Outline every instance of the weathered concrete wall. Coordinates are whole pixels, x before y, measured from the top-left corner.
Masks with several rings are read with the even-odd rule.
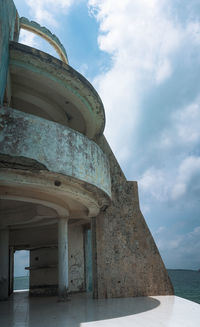
[[[91,292],[93,289],[93,285],[92,266],[92,236],[91,229],[86,229],[84,235],[84,241],[85,247],[84,245],[85,251],[85,272],[86,286],[86,290],[87,292]]]
[[[83,227],[81,226],[75,226],[73,227],[69,225],[69,249],[68,247],[69,255],[69,291],[75,292],[78,291],[84,291],[85,289],[84,267],[84,250],[83,231]]]
[[[6,85],[8,71],[9,51],[9,40],[17,39],[17,35],[15,34],[15,30],[17,15],[16,9],[14,4],[12,0],[1,0],[0,3],[0,104],[2,104]]]
[[[100,148],[97,144],[83,135],[65,126],[28,114],[9,108],[2,108],[0,116],[0,153],[16,157],[23,157],[35,160],[43,165],[50,171],[73,177],[96,186],[110,196],[110,172],[108,160]]]
[[[105,211],[100,213],[98,217],[94,218],[92,223],[93,235],[94,281],[94,297],[99,298],[123,297],[136,296],[159,295],[173,294],[173,289],[162,260],[151,234],[146,224],[139,207],[138,191],[136,182],[127,182],[111,150],[104,137],[100,137],[97,142],[108,156],[111,168],[112,188],[112,203]]]

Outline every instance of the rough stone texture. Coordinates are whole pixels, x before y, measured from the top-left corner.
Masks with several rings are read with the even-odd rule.
[[[79,133],[65,126],[28,114],[9,108],[2,108],[0,116],[0,153],[3,154],[16,157],[24,157],[32,159],[45,166],[49,170],[53,172],[59,173],[76,178],[96,186],[110,196],[110,173],[108,160],[100,148],[96,143]]]
[[[94,278],[94,297],[101,298],[140,296],[159,295],[173,294],[173,288],[160,255],[150,232],[146,224],[139,207],[138,191],[136,182],[127,182],[117,162],[104,137],[100,137],[97,142],[108,156],[110,162],[112,181],[112,203],[105,211],[100,213],[99,216],[93,219],[93,239],[94,251],[93,255],[95,280]]]
[[[4,92],[5,90],[8,71],[8,58],[9,54],[8,50],[9,46],[9,40],[17,39],[17,35],[15,35],[15,29],[17,14],[16,9],[12,0],[1,0],[0,3],[0,104],[4,103],[3,102]]]

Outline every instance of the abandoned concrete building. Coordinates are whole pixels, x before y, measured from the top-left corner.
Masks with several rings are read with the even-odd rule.
[[[105,123],[104,107],[99,96],[91,84],[80,74],[69,65],[65,49],[55,35],[45,28],[34,22],[19,16],[12,0],[0,2],[0,131],[0,299],[6,299],[13,291],[13,257],[15,250],[30,250],[30,283],[29,292],[33,295],[50,295],[57,294],[61,297],[67,296],[68,292],[93,292],[94,298],[126,297],[173,294],[173,289],[164,265],[154,241],[140,210],[136,181],[127,181],[103,134]],[[60,60],[46,53],[18,42],[20,29],[24,29],[37,34],[48,41],[58,52]]]

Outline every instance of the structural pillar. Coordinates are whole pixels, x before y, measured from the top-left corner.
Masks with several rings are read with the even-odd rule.
[[[64,218],[62,217],[58,219],[58,295],[61,300],[67,300],[68,296],[68,288],[69,284],[68,279],[68,265],[69,267],[68,258],[68,217]]]
[[[13,247],[9,247],[9,295],[13,293],[14,279],[14,251]]]
[[[0,229],[0,300],[5,300],[8,298],[9,286],[9,230],[7,229]]]

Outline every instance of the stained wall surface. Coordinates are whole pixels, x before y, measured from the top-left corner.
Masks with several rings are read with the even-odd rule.
[[[92,222],[93,236],[93,248],[94,272],[95,276],[94,281],[94,296],[98,298],[159,295],[173,294],[173,288],[162,260],[158,250],[141,212],[139,206],[138,191],[136,182],[127,182],[111,150],[104,137],[100,137],[97,142],[108,156],[111,168],[112,198],[112,203],[105,211],[100,213]]]
[[[43,248],[38,248],[30,250],[30,268],[31,266],[30,275],[30,294],[35,294],[39,295],[42,294],[51,295],[57,293],[57,286],[58,282],[57,273],[57,247],[41,247]]]
[[[9,51],[8,53],[9,44],[9,40],[17,39],[18,35],[15,35],[15,29],[17,16],[17,12],[14,4],[12,0],[1,0],[0,3],[0,36],[1,34],[0,41],[0,94],[0,104],[4,103],[3,102],[4,93],[6,85],[8,71]]]
[[[78,179],[94,185],[110,195],[110,178],[108,161],[102,150],[92,141],[80,133],[67,127],[45,119],[9,108],[2,108],[0,115],[0,122],[2,127],[0,139],[0,153],[17,157],[31,158],[44,165],[50,171],[74,177]]]
[[[85,290],[85,277],[84,258],[84,234],[83,227],[81,226],[75,226],[73,227],[69,226],[69,290],[73,292],[76,291],[81,291]]]

